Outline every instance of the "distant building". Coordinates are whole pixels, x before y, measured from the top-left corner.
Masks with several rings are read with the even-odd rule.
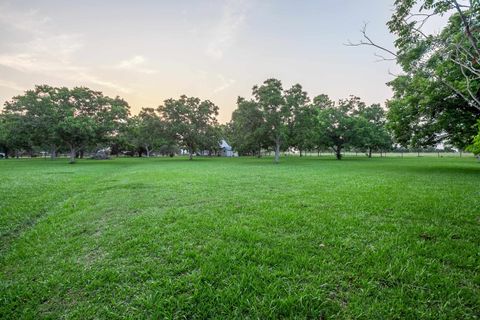
[[[220,155],[226,157],[233,157],[237,155],[234,152],[232,147],[231,147],[223,138],[219,144],[220,148]]]

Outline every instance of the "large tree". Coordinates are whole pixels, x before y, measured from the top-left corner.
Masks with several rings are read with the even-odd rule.
[[[10,149],[10,143],[8,135],[9,135],[5,116],[2,114],[0,114],[0,149],[4,154],[5,152],[5,157],[8,158]]]
[[[321,142],[324,147],[331,148],[338,160],[342,159],[342,150],[346,147],[359,145],[362,138],[361,134],[362,122],[359,122],[359,118],[356,111],[365,104],[357,97],[352,96],[348,99],[340,100],[337,106],[332,104],[328,104],[323,108],[319,110],[317,133]]]
[[[473,155],[480,156],[480,119],[477,124],[478,130],[478,134],[474,137],[473,142],[470,146],[468,146],[467,150],[475,154]]]
[[[119,127],[126,123],[129,113],[129,107],[127,103],[118,97],[112,98],[105,96],[100,92],[81,87],[70,89],[64,87],[58,88],[47,86],[36,86],[34,90],[29,90],[5,103],[4,116],[7,124],[8,138],[11,144],[17,148],[23,147],[25,149],[35,146],[45,147],[49,145],[54,153],[60,143],[70,149],[70,163],[75,162],[76,153],[87,146],[93,146],[99,143],[105,143],[113,136],[118,133]]]
[[[288,136],[288,125],[291,118],[291,111],[288,104],[286,102],[281,81],[276,79],[267,79],[262,85],[253,87],[253,96],[261,111],[263,116],[265,132],[274,147],[275,153],[275,163],[279,163],[280,152],[282,147],[282,143],[285,148]]]
[[[315,107],[309,103],[310,101],[307,92],[305,92],[300,84],[296,84],[289,89],[285,91],[285,101],[290,114],[290,117],[288,121],[289,139],[289,146],[297,148],[302,156],[302,151],[305,151],[314,147],[313,138],[315,125],[316,111]]]
[[[232,145],[240,154],[251,154],[260,157],[262,148],[268,146],[268,142],[266,136],[265,120],[262,112],[256,102],[252,100],[247,100],[241,97],[238,97],[237,102],[237,109],[232,112],[232,119],[228,126]]]
[[[363,29],[364,39],[354,45],[372,45],[391,56],[385,58],[395,60],[405,72],[389,83],[394,92],[394,98],[388,102],[389,112],[388,118],[397,142],[403,145],[417,147],[435,145],[440,142],[446,142],[462,150],[471,142],[476,130],[476,121],[480,116],[480,52],[479,47],[480,1],[432,0],[395,0],[394,12],[388,24],[390,31],[396,36],[395,49],[391,50],[374,42]],[[447,24],[436,34],[427,33],[428,20],[440,15],[450,15]]]
[[[140,157],[143,150],[146,152],[146,156],[149,157],[152,151],[170,143],[167,138],[168,136],[165,124],[154,108],[142,108],[138,115],[134,116],[129,119],[127,133],[127,140],[138,152]]]
[[[374,104],[367,106],[364,104],[360,104],[354,114],[358,115],[357,133],[358,137],[356,146],[367,151],[367,156],[372,157],[372,151],[375,151],[389,149],[392,145],[392,141],[389,133],[386,127],[386,116],[384,111],[379,104]]]
[[[205,146],[207,140],[212,141],[211,136],[217,133],[218,131],[211,129],[217,125],[218,106],[208,100],[203,101],[198,98],[183,95],[178,99],[168,99],[157,109],[162,119],[166,123],[167,129],[171,137],[181,146],[187,148],[190,160],[192,159],[194,152],[198,151],[201,147]]]
[[[129,107],[126,101],[118,97],[112,98],[105,96],[100,92],[83,87],[77,87],[72,89],[64,88],[57,89],[56,100],[59,111],[59,122],[55,127],[55,133],[58,137],[70,150],[70,162],[75,163],[76,153],[85,147],[108,143],[110,139],[118,133],[121,126],[125,125],[127,121],[129,113]]]

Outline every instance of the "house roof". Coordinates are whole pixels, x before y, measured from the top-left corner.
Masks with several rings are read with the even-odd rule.
[[[232,151],[233,149],[223,138],[219,144],[222,149],[225,149],[225,151]]]

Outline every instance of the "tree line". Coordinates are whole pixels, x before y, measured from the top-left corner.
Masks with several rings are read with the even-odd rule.
[[[0,148],[7,157],[23,152],[33,154],[39,150],[48,150],[52,158],[56,157],[57,152],[68,152],[72,163],[79,157],[83,157],[83,152],[109,148],[112,153],[143,154],[149,155],[154,149],[164,154],[174,154],[179,147],[187,149],[191,159],[195,151],[218,149],[218,140],[220,136],[220,127],[216,119],[218,107],[210,101],[183,96],[178,99],[168,99],[158,108],[143,108],[138,115],[131,116],[130,107],[127,102],[119,97],[111,98],[89,88],[79,87],[71,89],[64,87],[58,88],[45,85],[40,85],[6,102],[0,116]]]
[[[69,152],[71,163],[84,152],[108,148],[115,154],[124,153],[150,156],[153,151],[166,155],[174,155],[179,149],[186,150],[191,160],[195,153],[207,151],[212,154],[219,151],[220,139],[227,139],[240,154],[260,155],[261,150],[275,150],[275,162],[279,161],[280,152],[293,148],[303,151],[321,148],[331,148],[340,160],[343,148],[353,147],[367,151],[370,156],[374,150],[390,148],[392,141],[385,126],[385,111],[377,104],[368,106],[355,96],[341,101],[337,105],[325,95],[318,95],[311,101],[298,83],[285,91],[278,79],[268,79],[262,85],[254,86],[251,99],[238,98],[237,109],[233,112],[231,122],[221,126],[217,120],[219,108],[213,102],[183,95],[178,99],[167,99],[158,108],[144,108],[136,115],[131,116],[129,103],[119,97],[111,98],[85,87],[69,88],[40,85],[6,102],[0,117],[0,147],[8,157],[23,152],[33,154],[39,150],[47,150],[54,159],[58,151]]]
[[[325,94],[320,94],[311,99],[299,83],[285,90],[279,79],[268,79],[261,84],[253,87],[251,98],[237,97],[237,108],[233,111],[231,121],[220,125],[217,119],[219,108],[213,102],[183,95],[177,99],[168,99],[156,108],[142,108],[137,115],[131,115],[128,103],[119,97],[111,98],[85,87],[68,88],[40,85],[6,102],[0,116],[0,148],[7,157],[25,153],[32,155],[41,150],[55,159],[57,152],[68,152],[72,163],[85,152],[108,149],[111,154],[142,155],[149,157],[153,153],[172,156],[182,151],[188,154],[191,160],[196,153],[217,154],[220,150],[220,141],[225,138],[239,155],[261,156],[263,150],[274,150],[274,161],[279,162],[281,151],[297,150],[301,153],[316,150],[331,150],[339,160],[344,150],[365,152],[368,157],[372,157],[372,152],[387,151],[393,148],[419,148],[417,140],[405,139],[403,132],[398,133],[398,127],[410,119],[397,118],[397,109],[391,107],[392,103],[399,103],[395,98],[386,104],[391,108],[387,111],[378,104],[367,105],[359,98],[354,96],[334,102]],[[463,133],[463,139],[453,139],[447,142],[463,151],[467,140],[470,150],[477,154],[479,138]],[[438,140],[426,140],[419,145],[423,147],[435,145]],[[462,132],[455,132],[455,137],[462,136]]]
[[[373,151],[390,149],[392,145],[392,140],[385,125],[386,121],[386,114],[379,104],[375,104],[368,106],[357,97],[340,100],[337,105],[326,94],[317,95],[312,101],[299,83],[284,91],[281,81],[276,79],[268,79],[263,84],[253,87],[251,99],[241,97],[237,98],[237,109],[233,112],[231,122],[226,125],[226,131],[232,144],[240,154],[260,155],[262,149],[270,149],[275,151],[275,161],[279,162],[280,152],[292,148],[296,149],[301,153],[305,151],[331,149],[339,160],[342,156],[342,150],[349,148],[364,151],[370,156]]]

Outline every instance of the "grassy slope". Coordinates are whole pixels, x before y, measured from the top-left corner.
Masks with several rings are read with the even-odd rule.
[[[480,316],[480,164],[471,159],[438,159],[434,158],[317,160],[313,158],[284,160],[280,165],[273,165],[270,159],[118,159],[103,162],[83,161],[71,166],[62,160],[0,160],[0,318],[137,318],[278,317],[319,318],[472,318]]]

